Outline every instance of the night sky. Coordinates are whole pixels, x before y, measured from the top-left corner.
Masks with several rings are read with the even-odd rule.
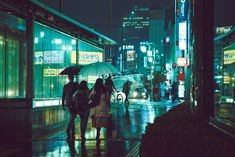
[[[110,25],[111,30],[121,26],[122,17],[127,16],[135,6],[143,7],[147,7],[155,9],[156,8],[164,8],[167,4],[167,0],[62,0],[63,4],[63,9],[62,13],[97,31],[101,33],[110,36],[106,33],[108,28]],[[235,0],[214,0],[215,4],[215,26],[224,26],[235,25],[235,15],[233,11],[235,6]],[[42,2],[59,11],[60,5],[60,0],[39,0]],[[110,37],[113,37],[112,33]],[[169,0],[172,1],[174,0]]]
[[[235,7],[235,0],[214,0],[215,2],[215,6],[214,10],[215,14],[215,26],[231,26],[231,25],[235,26],[235,15],[234,11]]]
[[[105,34],[105,27],[109,26],[114,27],[121,27],[122,17],[127,16],[135,6],[143,7],[156,8],[163,8],[168,0],[62,0],[63,2],[63,10],[62,12],[66,15],[74,19],[75,19],[81,23],[102,33]],[[57,10],[59,10],[60,6],[60,0],[39,0],[42,2]],[[110,1],[111,3],[111,8],[110,5]],[[111,17],[108,16],[111,15]],[[111,19],[111,21],[108,20]]]

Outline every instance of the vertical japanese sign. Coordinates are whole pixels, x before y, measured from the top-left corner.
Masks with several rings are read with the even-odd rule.
[[[182,20],[187,20],[187,0],[179,0],[179,6],[178,4],[179,9],[178,7],[179,13],[179,19]]]
[[[187,24],[185,20],[184,22],[180,22],[179,25],[179,49],[182,50],[186,50],[187,35]]]

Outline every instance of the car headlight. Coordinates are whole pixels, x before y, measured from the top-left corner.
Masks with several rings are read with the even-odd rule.
[[[137,97],[138,93],[137,92],[133,92],[133,97]]]
[[[146,93],[141,93],[142,96],[146,96]]]

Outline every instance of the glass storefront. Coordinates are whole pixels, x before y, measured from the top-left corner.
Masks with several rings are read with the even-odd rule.
[[[76,63],[76,45],[77,39],[67,35],[52,28],[39,23],[35,22],[34,27],[34,79],[34,88],[35,98],[56,98],[61,97],[62,90],[67,78],[66,76],[60,76],[59,73],[62,69],[68,66],[75,65]]]
[[[23,19],[13,15],[0,11],[1,20],[0,25],[0,99],[4,99],[3,102],[9,98],[15,99],[16,98],[26,98],[26,79],[33,79],[33,107],[59,105],[60,103],[63,87],[68,81],[67,76],[58,75],[65,67],[76,65],[84,65],[98,61],[103,63],[104,57],[104,48],[101,46],[93,45],[91,40],[85,39],[79,39],[76,37],[71,36],[50,26],[34,21],[33,36],[34,45],[33,46],[33,77],[27,78],[26,72],[27,62],[27,36],[26,21]],[[81,81],[81,79],[85,79],[89,81],[89,79],[78,76],[79,77],[75,77],[75,81]]]
[[[2,12],[0,12],[1,19],[0,24],[0,80],[0,98],[25,98],[26,92],[26,56],[27,52],[26,41],[26,25],[24,20],[15,16],[6,14]]]
[[[232,41],[230,37],[229,38],[230,35],[235,33],[235,29],[234,28],[232,29],[228,27],[224,27],[226,28],[217,28],[217,32],[222,30],[228,30],[228,32],[224,33],[216,38],[215,42],[214,69],[214,75],[215,73],[214,79],[215,83],[214,81],[215,109],[215,116],[235,122],[235,43],[234,38]]]
[[[56,99],[54,98],[60,99],[62,94],[63,87],[68,81],[67,76],[63,76],[59,75],[60,71],[66,67],[79,64],[79,65],[83,65],[99,61],[102,62],[103,60],[103,49],[92,45],[88,43],[68,35],[53,28],[42,24],[35,21],[34,28],[34,86],[35,100],[44,99]],[[36,106],[41,106],[40,104]]]

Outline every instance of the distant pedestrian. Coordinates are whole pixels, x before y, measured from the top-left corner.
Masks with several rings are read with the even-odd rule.
[[[123,85],[123,87],[122,92],[125,93],[126,97],[124,102],[125,104],[129,104],[128,95],[129,97],[130,88],[131,82],[127,80]]]
[[[177,101],[180,102],[178,95],[178,82],[173,82],[172,89],[172,104],[175,100],[179,100]]]
[[[77,113],[79,114],[80,118],[80,123],[81,139],[83,142],[85,139],[85,132],[87,128],[87,124],[90,112],[90,109],[88,105],[89,90],[87,85],[87,81],[81,81],[79,86],[77,90],[74,95],[74,101],[75,99]]]
[[[94,86],[90,94],[91,97],[93,95],[91,94],[98,93],[100,96],[100,100],[99,105],[98,105],[90,110],[90,116],[92,119],[92,127],[96,128],[97,132],[96,139],[98,143],[100,139],[100,133],[101,127],[107,128],[109,124],[109,108],[108,104],[110,103],[110,97],[109,93],[103,84],[103,80],[100,78],[99,77],[96,81]]]
[[[67,136],[67,138],[70,138],[72,134],[73,138],[75,135],[75,127],[74,120],[76,116],[75,102],[73,101],[72,97],[75,92],[77,89],[79,84],[76,82],[74,82],[74,78],[73,75],[68,75],[69,83],[68,83],[63,87],[62,100],[62,106],[64,111],[65,107],[65,106],[69,109],[70,115],[70,119],[66,130]]]

